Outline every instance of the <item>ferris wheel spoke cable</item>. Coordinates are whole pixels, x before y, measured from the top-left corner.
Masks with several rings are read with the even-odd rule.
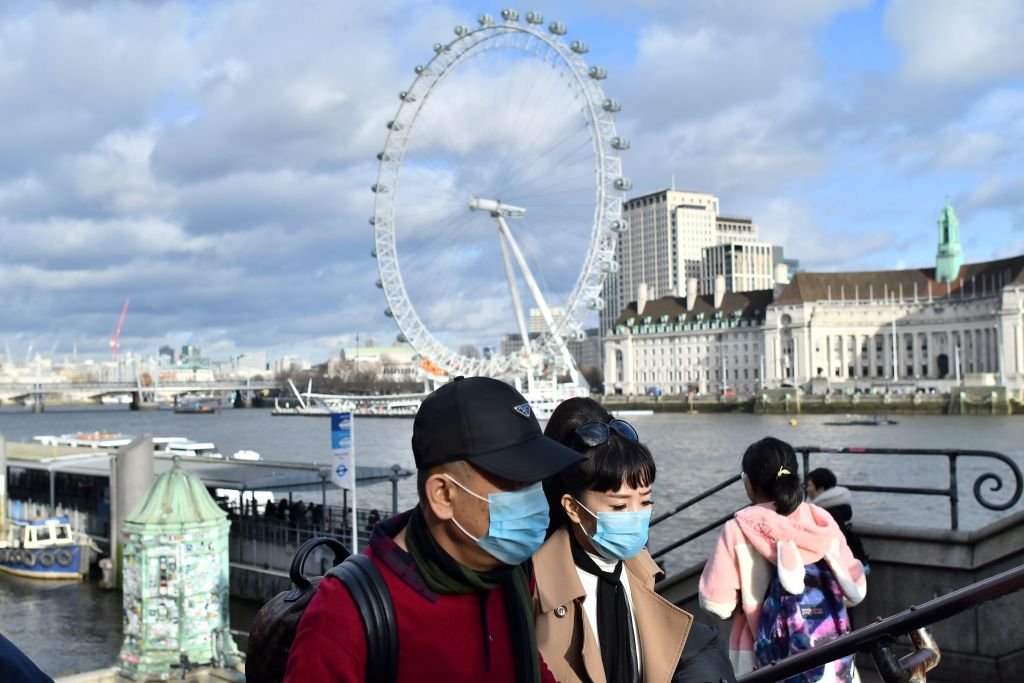
[[[515,137],[513,145],[509,147],[501,167],[510,173],[518,169],[527,169],[534,166],[527,161],[531,159],[544,158],[533,147],[536,142],[536,137],[524,135]],[[548,105],[543,107],[535,107],[521,126],[523,130],[534,131],[548,131],[554,115],[559,113],[560,108],[550,105],[554,101],[553,90],[549,82],[549,87],[540,97],[540,101]],[[489,188],[490,196],[505,196],[509,190],[519,185],[509,177],[504,177],[505,187]],[[570,129],[567,135],[556,135],[555,147],[573,139],[572,134],[586,129],[586,121],[574,129]],[[536,118],[542,110],[546,110],[546,116],[543,121],[537,122]],[[517,160],[522,159],[521,163],[508,163],[513,159]],[[535,84],[536,80],[531,80],[531,86]]]
[[[525,131],[545,131],[557,111],[556,107],[550,105],[553,99],[552,89],[550,82],[548,89],[540,95],[538,101],[546,104],[541,107],[533,107],[519,127]],[[506,150],[499,167],[509,174],[515,169],[529,167],[527,153],[535,142],[534,136],[523,135],[514,137],[512,144]],[[500,180],[504,186],[492,186],[487,189],[488,196],[504,196],[516,185],[507,174]],[[533,97],[533,89],[539,79],[530,79],[531,87],[527,97],[521,98],[521,103]],[[537,122],[536,118],[542,110],[546,110],[547,116],[543,122]],[[511,161],[520,159],[524,160],[519,163],[511,163]],[[535,152],[530,156],[535,159],[539,156]],[[562,140],[569,139],[569,136],[563,136]],[[520,118],[522,118],[522,110],[520,110]]]

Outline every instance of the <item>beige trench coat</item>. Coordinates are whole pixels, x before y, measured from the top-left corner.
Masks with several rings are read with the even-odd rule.
[[[586,619],[582,604],[585,592],[571,556],[569,532],[564,527],[553,534],[533,557],[534,574],[536,583],[533,599],[538,647],[548,667],[561,683],[606,683],[603,667],[594,632]],[[670,683],[692,623],[693,617],[660,596],[653,589],[658,567],[646,549],[635,557],[625,562],[641,645],[643,683]]]

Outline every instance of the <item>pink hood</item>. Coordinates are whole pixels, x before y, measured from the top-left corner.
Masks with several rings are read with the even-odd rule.
[[[821,560],[829,550],[839,531],[833,518],[828,512],[816,506],[803,503],[792,513],[785,517],[776,513],[774,503],[762,503],[744,508],[736,513],[735,518],[743,535],[755,550],[773,564],[779,565],[777,555],[780,541],[787,546],[792,541],[800,555],[802,565],[811,564]]]

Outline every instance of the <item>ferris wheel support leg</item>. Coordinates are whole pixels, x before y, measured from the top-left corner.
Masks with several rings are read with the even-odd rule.
[[[504,251],[506,242],[512,253],[528,287],[544,319],[550,333],[557,342],[563,361],[574,383],[579,384],[580,379],[573,360],[564,341],[558,333],[553,317],[520,249],[511,232],[502,214],[495,211],[495,217],[499,225],[500,236],[504,238],[502,246]],[[517,311],[521,312],[521,308],[517,305]]]
[[[503,220],[499,215],[499,238],[505,271],[521,336],[523,353],[525,358],[529,358],[531,354],[531,346],[529,338],[529,330],[527,326],[514,270],[508,246],[501,227]],[[529,383],[532,384],[533,376],[532,365],[527,362]]]

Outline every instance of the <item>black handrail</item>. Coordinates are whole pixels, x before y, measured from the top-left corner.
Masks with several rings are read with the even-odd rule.
[[[988,601],[1008,595],[1024,588],[1024,564],[996,575],[886,618],[816,647],[739,677],[736,683],[766,683],[783,680],[863,650],[879,640],[894,638],[950,617]]]
[[[804,474],[810,470],[810,454],[815,453],[849,454],[864,455],[878,454],[908,456],[945,456],[948,460],[949,477],[947,489],[938,489],[915,487],[905,487],[858,485],[846,485],[849,490],[872,492],[947,496],[950,500],[950,528],[956,531],[959,527],[959,513],[958,459],[962,457],[989,458],[998,460],[1009,468],[1013,476],[1015,485],[1009,498],[1004,503],[996,503],[987,499],[981,488],[989,483],[991,492],[1000,491],[1004,483],[1002,477],[991,471],[978,476],[973,485],[974,498],[981,505],[989,510],[1002,511],[1011,508],[1020,500],[1024,486],[1024,478],[1018,465],[1008,456],[994,451],[966,449],[914,449],[892,448],[832,448],[812,446],[803,446],[794,449],[802,454]]]
[[[946,488],[907,487],[903,486],[845,485],[849,490],[882,493],[944,496],[950,499],[950,528],[956,531],[959,527],[959,513],[958,458],[989,458],[998,460],[1008,467],[1013,477],[1013,488],[1006,502],[997,503],[988,499],[985,494],[1002,490],[1004,486],[1004,478],[993,472],[984,473],[978,476],[973,485],[974,498],[982,506],[991,510],[1001,511],[1009,509],[1019,502],[1024,491],[1024,477],[1019,466],[1009,456],[993,451],[965,449],[917,449],[858,447],[835,448],[812,446],[801,446],[794,449],[801,454],[804,475],[810,470],[810,454],[833,454],[866,455],[880,454],[906,456],[944,456],[948,459],[949,482]],[[650,526],[654,526],[673,517],[687,509],[739,481],[741,475],[733,475],[653,519]],[[729,514],[676,541],[652,553],[653,557],[657,558],[708,532],[727,521],[733,514]],[[988,491],[981,490],[986,484],[990,486]]]

